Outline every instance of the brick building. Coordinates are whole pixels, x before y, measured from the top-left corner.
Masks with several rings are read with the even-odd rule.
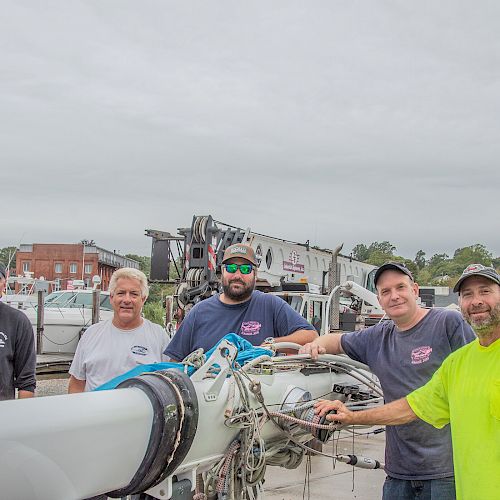
[[[107,290],[112,273],[117,269],[123,267],[130,267],[139,269],[139,262],[93,245],[75,244],[48,244],[35,243],[31,244],[22,244],[16,254],[16,273],[19,277],[29,272],[35,279],[42,276],[47,280],[53,282],[52,291],[69,288],[74,280],[83,280],[88,288],[92,286],[92,277],[97,274],[101,279],[101,289]]]

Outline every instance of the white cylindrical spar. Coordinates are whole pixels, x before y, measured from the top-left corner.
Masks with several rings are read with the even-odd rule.
[[[145,491],[162,480],[163,476],[173,473],[188,452],[196,430],[198,419],[198,404],[195,389],[188,376],[178,370],[165,370],[125,380],[117,390],[0,402],[0,498],[11,500],[74,500],[88,498],[103,494],[118,498]]]
[[[305,401],[329,395],[344,398],[343,387],[351,386],[353,379],[348,373],[337,373],[326,368],[304,372],[292,364],[283,369],[261,374],[248,371],[243,375],[227,376],[223,369],[215,378],[203,376],[203,367],[190,378],[180,370],[173,369],[144,374],[124,381],[116,390],[0,402],[0,500],[80,500],[103,494],[116,498],[160,488],[161,498],[170,498],[174,476],[189,475],[193,487],[195,474],[213,466],[222,458],[243,427],[255,425],[263,441],[274,442],[283,437],[279,414],[261,428],[260,417],[265,415],[263,404],[271,411],[300,405]],[[297,438],[308,437],[311,419],[304,417],[305,425],[285,423],[284,447],[291,431]],[[220,357],[215,360],[222,367],[225,361]],[[237,423],[226,421],[232,414]]]
[[[126,486],[139,468],[147,449],[153,420],[153,407],[147,395],[139,389],[132,388],[111,391],[77,394],[0,402],[0,497],[11,500],[66,500],[87,498]]]

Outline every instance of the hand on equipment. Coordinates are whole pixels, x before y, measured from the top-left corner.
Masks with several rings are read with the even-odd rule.
[[[275,343],[275,338],[271,337],[267,337],[260,345],[260,347],[267,349],[271,349],[272,350]]]
[[[325,354],[327,350],[323,347],[314,342],[312,342],[304,345],[300,348],[299,353],[300,354],[308,354],[310,355],[312,359],[316,360],[320,354]]]
[[[343,424],[355,424],[355,413],[347,409],[347,408],[341,401],[337,400],[333,401],[327,400],[320,400],[314,404],[315,413],[325,417],[327,421],[339,422]]]

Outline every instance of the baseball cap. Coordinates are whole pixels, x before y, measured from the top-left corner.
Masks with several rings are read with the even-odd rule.
[[[387,262],[380,266],[377,270],[374,277],[374,281],[375,287],[379,279],[383,272],[389,270],[393,270],[398,271],[406,275],[413,281],[415,281],[410,271],[403,263],[399,262]]]
[[[7,275],[6,274],[6,269],[3,263],[0,262],[0,278],[2,277],[6,279]]]
[[[246,260],[252,264],[258,266],[254,250],[249,246],[244,244],[238,243],[239,244],[234,244],[226,248],[223,258],[222,263],[224,263],[229,260],[233,258],[242,258]]]
[[[482,276],[491,280],[500,286],[500,276],[493,267],[487,267],[481,264],[471,264],[464,270],[461,276],[457,282],[454,287],[453,292],[460,292],[460,287],[464,280],[472,276]]]

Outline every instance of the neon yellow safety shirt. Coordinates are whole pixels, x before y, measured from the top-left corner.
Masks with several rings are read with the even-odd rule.
[[[428,383],[407,396],[408,403],[418,417],[437,428],[441,428],[450,423],[451,429],[456,487],[458,500],[485,500],[500,499],[500,339],[487,347],[481,346],[477,339],[449,355]]]

